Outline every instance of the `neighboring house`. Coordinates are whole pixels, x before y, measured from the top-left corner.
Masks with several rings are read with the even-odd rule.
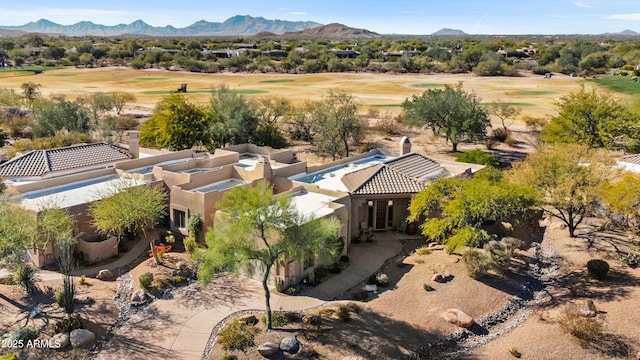
[[[360,53],[356,51],[352,50],[334,50],[333,53],[339,58],[347,58],[354,59],[358,57]]]
[[[621,158],[618,162],[618,166],[626,170],[638,173],[640,173],[640,154],[634,154],[632,155],[628,155]]]

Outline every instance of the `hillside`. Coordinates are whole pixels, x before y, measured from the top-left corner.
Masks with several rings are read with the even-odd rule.
[[[221,22],[209,22],[205,20],[201,20],[183,28],[177,28],[170,25],[162,27],[154,27],[139,19],[129,24],[121,24],[110,26],[98,24],[88,21],[83,21],[70,25],[62,25],[43,19],[18,26],[0,26],[0,30],[7,30],[48,34],[61,34],[69,36],[112,36],[128,34],[135,35],[160,36],[215,36],[238,35],[251,35],[262,32],[270,32],[276,34],[299,31],[320,26],[321,24],[309,21],[268,20],[262,17],[243,16],[238,15]]]
[[[309,38],[347,39],[362,38],[368,38],[368,39],[381,37],[381,35],[377,33],[364,29],[353,28],[339,23],[333,23],[327,25],[311,28],[300,31],[287,33],[282,36],[288,37]]]

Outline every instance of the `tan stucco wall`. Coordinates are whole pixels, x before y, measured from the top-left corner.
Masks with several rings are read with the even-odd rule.
[[[84,260],[93,263],[108,259],[118,255],[118,242],[116,237],[112,236],[105,240],[97,242],[89,242],[79,239],[76,245],[76,249],[82,253]]]

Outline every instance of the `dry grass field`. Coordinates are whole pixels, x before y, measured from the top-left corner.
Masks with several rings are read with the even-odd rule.
[[[151,111],[157,102],[184,83],[188,84],[188,98],[199,103],[208,103],[210,90],[225,85],[234,91],[253,97],[276,95],[290,99],[295,104],[302,104],[305,100],[318,100],[330,89],[343,89],[353,94],[361,104],[396,113],[400,111],[400,104],[407,98],[431,88],[440,87],[446,84],[453,85],[462,82],[464,88],[477,94],[483,103],[507,103],[522,108],[522,115],[543,116],[557,112],[554,102],[562,95],[579,90],[582,84],[591,85],[581,78],[557,75],[550,79],[525,73],[519,77],[478,77],[472,74],[440,74],[432,75],[410,74],[336,73],[310,74],[253,74],[239,73],[205,74],[158,70],[137,70],[113,67],[89,69],[71,68],[47,70],[37,75],[27,72],[22,76],[14,76],[9,73],[0,73],[0,87],[19,90],[22,83],[31,82],[38,83],[44,96],[55,94],[64,95],[72,99],[78,96],[97,92],[120,91],[130,92],[137,97],[132,107],[142,111]]]

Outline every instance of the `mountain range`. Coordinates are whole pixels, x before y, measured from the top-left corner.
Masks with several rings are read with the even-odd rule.
[[[177,28],[170,25],[162,27],[154,27],[141,20],[134,21],[130,24],[121,24],[110,26],[98,24],[88,21],[83,21],[70,25],[62,25],[43,19],[18,26],[0,26],[0,29],[49,34],[57,34],[71,36],[112,36],[129,34],[134,35],[165,36],[214,36],[237,35],[252,35],[262,32],[268,32],[276,34],[282,34],[288,32],[295,32],[316,27],[323,25],[312,21],[268,20],[262,17],[257,17],[237,15],[222,22],[210,22],[201,20],[183,28]]]

